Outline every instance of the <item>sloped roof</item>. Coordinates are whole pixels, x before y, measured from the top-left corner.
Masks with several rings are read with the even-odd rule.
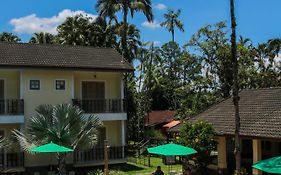
[[[261,137],[268,138],[281,138],[281,87],[279,88],[270,88],[250,90],[244,90],[239,93],[240,99],[239,103],[241,123],[241,128],[240,132],[241,136]],[[218,134],[225,135],[234,135],[235,127],[234,104],[233,106],[232,98],[228,98],[220,103],[212,106],[208,109],[196,116],[190,119],[191,121],[200,120],[204,120],[212,124]]]
[[[148,114],[148,118],[146,124],[147,125],[151,126],[164,123],[171,122],[174,118],[176,112],[174,111],[166,110],[162,110],[164,111],[152,111]]]
[[[36,44],[21,43],[5,42],[0,42],[0,67],[19,67],[42,68],[53,68],[84,69],[104,71],[132,71],[134,70],[133,66],[123,59],[121,55],[113,48],[100,48],[85,46],[70,46],[66,45]]]
[[[170,129],[168,128],[172,128],[178,125],[179,123],[180,125],[180,121],[176,120],[174,120],[168,123],[163,126],[164,127]]]

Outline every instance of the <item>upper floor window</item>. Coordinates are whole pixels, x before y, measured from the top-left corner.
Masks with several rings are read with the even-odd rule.
[[[30,80],[30,90],[40,90],[40,80]]]
[[[65,90],[65,80],[55,80],[55,89],[58,90]]]

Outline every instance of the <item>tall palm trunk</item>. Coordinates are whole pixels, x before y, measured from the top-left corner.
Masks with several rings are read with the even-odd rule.
[[[129,58],[127,44],[127,26],[128,8],[126,4],[125,4],[123,16],[123,26],[124,24],[123,28],[121,40],[121,43],[123,51],[122,50],[123,56],[124,58],[131,62],[131,59]]]
[[[65,158],[66,154],[64,153],[57,153],[58,169],[57,167],[58,175],[64,175],[66,174],[65,167],[66,161],[65,163]]]
[[[231,38],[231,52],[233,67],[233,100],[235,111],[235,149],[234,151],[236,163],[236,170],[239,171],[240,169],[241,164],[240,145],[240,137],[239,139],[240,125],[239,107],[239,103],[238,84],[238,65],[237,54],[236,35],[236,19],[234,11],[234,0],[230,0],[230,4],[231,22],[231,27],[232,31]]]

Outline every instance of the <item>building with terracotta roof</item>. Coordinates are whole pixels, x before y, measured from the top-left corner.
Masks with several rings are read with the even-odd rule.
[[[54,104],[69,103],[78,106],[83,109],[86,115],[95,114],[103,121],[104,127],[99,130],[100,134],[99,137],[100,143],[95,147],[89,150],[80,151],[76,151],[67,163],[75,167],[83,167],[103,164],[102,141],[107,139],[111,148],[110,155],[110,163],[121,163],[126,162],[125,140],[126,122],[127,118],[123,79],[125,74],[134,70],[132,65],[125,61],[117,51],[111,48],[100,48],[76,46],[37,44],[31,44],[0,42],[0,136],[10,137],[12,130],[17,129],[24,131],[25,125],[29,118],[35,114],[35,109],[38,105],[45,104]],[[0,153],[0,162],[1,170],[10,169],[17,171],[29,171],[29,169],[35,169],[47,172],[44,168],[57,162],[45,153],[39,156],[22,153],[18,145],[12,149],[6,150]]]
[[[242,140],[241,143],[242,167],[246,167],[250,173],[261,175],[261,172],[251,168],[252,164],[260,160],[268,158],[273,156],[277,156],[281,154],[281,87],[279,88],[271,88],[247,90],[242,90],[239,94],[240,98],[239,105],[239,112],[241,120],[241,124],[240,135]],[[234,169],[234,159],[233,155],[234,145],[234,138],[235,124],[234,107],[231,96],[221,102],[212,106],[203,112],[190,119],[190,121],[203,120],[212,124],[217,134],[218,146],[218,168],[223,171]],[[177,132],[181,126],[179,125],[168,130],[171,132]]]

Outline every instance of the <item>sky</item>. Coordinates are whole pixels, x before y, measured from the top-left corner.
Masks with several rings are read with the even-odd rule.
[[[45,32],[56,33],[56,26],[63,22],[67,16],[72,16],[76,14],[84,13],[94,17],[98,14],[95,9],[96,0],[1,0],[0,21],[0,32],[12,32],[21,37],[23,42],[27,42],[33,33],[43,31]],[[176,40],[181,44],[185,44],[198,29],[208,24],[213,24],[222,21],[226,21],[229,26],[230,22],[229,7],[229,0],[152,0],[153,11],[155,18],[153,23],[148,23],[145,17],[141,13],[137,13],[132,20],[130,17],[129,21],[137,26],[141,31],[141,41],[154,41],[156,45],[160,45],[171,40],[171,35],[166,30],[160,27],[160,23],[164,20],[163,15],[169,9],[181,9],[182,13],[180,17],[184,24],[185,33],[176,31]],[[281,16],[280,12],[281,4],[281,0],[236,0],[237,30],[237,35],[250,38],[254,44],[265,42],[270,38],[281,37]]]

